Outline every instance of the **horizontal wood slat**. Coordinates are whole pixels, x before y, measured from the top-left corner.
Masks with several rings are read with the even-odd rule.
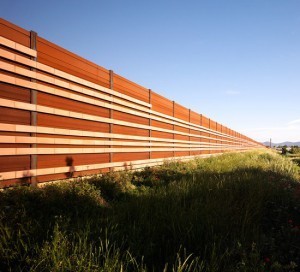
[[[112,72],[88,61],[40,37],[36,38],[37,47],[29,48],[34,35],[0,18],[0,111],[0,187],[12,185],[26,179],[43,182],[56,178],[66,178],[70,169],[66,161],[69,156],[74,163],[75,176],[98,173],[110,169],[133,169],[162,164],[164,160],[177,159],[186,160],[199,156],[204,157],[231,151],[240,151],[262,147],[259,143],[212,120]],[[31,99],[34,91],[35,99]]]
[[[37,57],[37,53],[36,51],[29,48],[25,46],[8,39],[7,39],[2,36],[0,36],[0,44],[12,49],[13,49],[20,52],[33,57]]]
[[[29,87],[33,89],[36,89],[43,92],[47,92],[53,94],[70,98],[68,99],[79,100],[91,104],[95,104],[94,100],[70,94],[58,89],[54,89],[38,84],[32,84],[20,79],[16,81],[11,77],[2,75],[2,80],[8,83],[17,84],[24,87]],[[193,123],[186,122],[181,119],[163,114],[159,112],[151,110],[144,109],[139,108],[139,106],[135,105],[128,105],[133,107],[147,112],[152,114],[152,119],[157,120],[167,123],[173,124],[173,123],[183,127],[188,127],[192,126],[196,128],[201,128],[201,130],[209,131],[215,135],[222,134],[208,128],[208,119],[204,117],[205,118],[204,123],[206,127],[201,126],[192,124]],[[113,106],[114,105],[98,102],[95,103],[100,106],[119,110],[129,112],[129,110],[123,107]],[[28,74],[27,70],[22,74],[22,68],[15,68],[11,65],[6,65],[6,69],[18,73],[22,75]],[[136,115],[141,116],[147,116],[147,114],[139,113],[141,112],[131,110],[130,112]],[[117,100],[113,100],[112,102],[117,103],[128,106],[124,101]],[[111,101],[111,97],[108,97],[101,96],[99,97]],[[234,137],[223,134],[224,137],[230,138],[234,138]],[[54,83],[56,81],[50,80],[46,81]],[[164,119],[156,116],[161,116],[165,118]],[[45,76],[41,77],[45,79]],[[1,55],[1,49],[0,52]],[[171,121],[174,120],[174,122]]]
[[[107,133],[80,130],[64,129],[50,127],[34,126],[19,125],[0,123],[0,131],[18,132],[20,133],[24,132],[31,133],[48,134],[66,136],[71,136],[92,137],[102,138],[121,139],[124,141],[129,140],[136,140],[156,142],[177,143],[202,144],[206,144],[208,143],[198,141],[198,142],[192,141],[194,142],[173,139],[165,138],[151,137],[147,137],[128,135],[123,134]]]
[[[112,167],[117,170],[122,170],[126,168],[136,169],[141,168],[148,166],[160,165],[167,161],[173,161],[175,160],[184,161],[192,159],[196,157],[200,157],[205,158],[212,155],[201,154],[203,155],[191,156],[184,156],[176,158],[167,156],[163,158],[146,160],[139,160],[118,162],[83,165],[74,165],[76,172],[87,170],[108,168]],[[0,180],[13,179],[19,179],[28,176],[34,176],[54,174],[67,173],[71,170],[69,166],[64,166],[62,167],[48,168],[24,170],[18,171],[4,172],[0,173]],[[222,153],[216,154],[211,154],[216,156]]]
[[[163,132],[172,133],[179,135],[183,135],[196,137],[200,138],[201,137],[205,138],[207,136],[200,136],[196,134],[191,134],[184,132],[177,131],[173,131],[168,129],[164,129],[151,126],[144,125],[122,121],[112,119],[108,118],[74,112],[63,110],[56,108],[30,104],[22,102],[14,101],[15,100],[1,99],[0,97],[0,105],[3,105],[4,107],[11,108],[19,110],[32,111],[49,114],[73,118],[84,120],[96,121],[104,123],[109,123],[136,128],[141,129],[145,129],[145,130],[149,129]],[[207,137],[211,139],[215,140],[216,138]],[[226,141],[225,139],[220,141]]]
[[[6,75],[0,75],[2,81],[13,84],[14,83],[24,87],[31,87],[32,89],[36,89],[40,91],[49,93],[57,95],[64,97],[68,97],[68,98],[73,100],[82,101],[86,103],[92,104],[108,108],[115,109],[125,112],[129,112],[138,116],[148,117],[148,115],[137,111],[129,110],[126,108],[109,104],[78,96],[70,94],[60,90],[54,92],[49,88],[45,87],[47,86],[42,86],[36,83],[32,83],[21,79],[14,81],[14,78]],[[217,132],[213,130],[200,126],[196,126],[191,123],[187,123],[187,125],[173,121],[167,120],[154,115],[159,113],[150,110],[150,113],[152,113],[151,119],[155,120],[159,120],[166,123],[179,125],[181,127],[185,127],[190,129],[192,127],[199,131],[209,131],[213,135],[218,135],[230,139],[237,139],[236,137]],[[209,127],[208,122],[210,121],[205,117],[204,123]],[[175,121],[180,119],[174,118]],[[37,85],[39,87],[34,87]]]

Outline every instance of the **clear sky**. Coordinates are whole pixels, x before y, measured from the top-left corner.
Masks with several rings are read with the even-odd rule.
[[[164,96],[215,120],[258,141],[268,141],[271,137],[273,142],[290,141],[300,141],[300,0],[294,0],[167,0],[85,0],[58,0],[1,0],[0,11],[1,17],[28,30],[34,30],[41,36],[83,57],[90,60]]]

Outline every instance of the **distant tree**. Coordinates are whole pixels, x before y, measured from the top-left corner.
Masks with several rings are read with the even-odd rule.
[[[286,155],[287,153],[287,147],[285,144],[282,148],[282,155]]]
[[[290,152],[292,154],[300,154],[300,146],[299,148],[296,144],[295,146],[292,146]]]

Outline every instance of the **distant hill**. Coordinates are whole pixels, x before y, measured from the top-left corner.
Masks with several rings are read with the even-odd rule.
[[[272,143],[272,147],[277,146],[285,146],[283,145],[289,146],[293,146],[295,145],[300,146],[300,141],[296,142],[292,142],[286,141],[287,142],[276,143]],[[271,142],[265,142],[261,143],[264,144],[264,145],[269,147],[270,143]]]

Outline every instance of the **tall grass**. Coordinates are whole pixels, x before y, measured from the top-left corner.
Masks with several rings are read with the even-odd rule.
[[[180,162],[169,162],[160,167],[148,168],[138,172],[127,171],[96,176],[87,181],[80,181],[51,185],[41,188],[22,187],[4,191],[0,196],[0,271],[212,271],[299,271],[300,261],[300,199],[299,168],[288,160],[276,154],[263,152],[249,152],[245,153],[232,153],[206,159],[197,159],[186,163]]]

